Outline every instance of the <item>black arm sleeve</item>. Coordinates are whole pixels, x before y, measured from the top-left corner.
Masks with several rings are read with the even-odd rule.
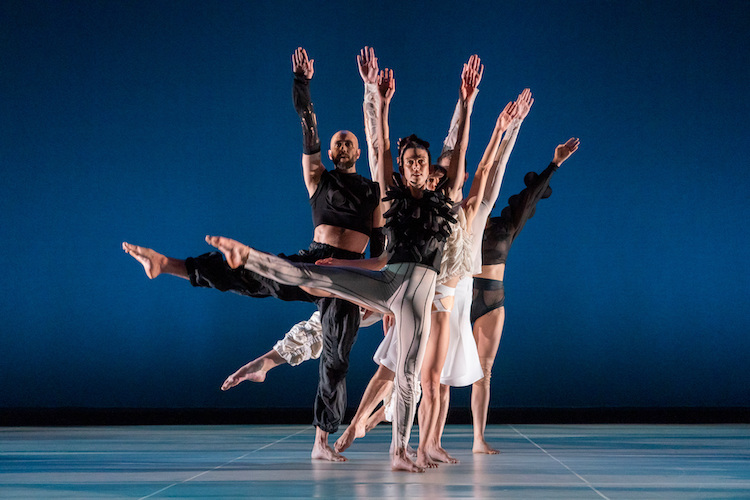
[[[538,175],[532,175],[527,182],[527,187],[520,193],[509,199],[509,204],[512,210],[512,228],[515,237],[521,231],[527,220],[533,217],[537,203],[543,198],[548,197],[551,193],[551,188],[549,188],[550,178],[559,167],[551,162],[548,167]]]
[[[310,94],[309,85],[310,80],[301,75],[295,75],[293,83],[293,92],[292,92],[294,107],[300,118],[303,136],[303,153],[307,155],[312,155],[321,151],[321,146],[317,128],[317,122]]]

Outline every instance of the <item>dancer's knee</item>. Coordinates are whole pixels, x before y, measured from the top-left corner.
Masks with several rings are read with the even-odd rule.
[[[422,384],[423,397],[427,400],[433,401],[437,401],[441,395],[440,391],[440,387],[439,376],[437,381],[432,379],[426,380],[423,379]]]
[[[440,386],[440,396],[441,405],[446,405],[446,407],[449,403],[450,397],[450,387],[446,385],[442,384]]]
[[[481,359],[480,362],[483,374],[483,378],[474,383],[474,385],[483,387],[489,389],[491,381],[492,370],[494,362],[494,359]]]

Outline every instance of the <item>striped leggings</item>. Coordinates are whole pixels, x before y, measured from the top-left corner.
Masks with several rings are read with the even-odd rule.
[[[398,354],[395,375],[395,395],[393,437],[394,449],[407,447],[418,400],[418,377],[430,329],[431,309],[437,272],[429,268],[415,263],[404,263],[388,264],[383,270],[373,271],[348,267],[318,266],[311,264],[289,262],[274,255],[251,249],[245,268],[283,284],[321,289],[339,297],[385,314],[393,312],[398,342]]]

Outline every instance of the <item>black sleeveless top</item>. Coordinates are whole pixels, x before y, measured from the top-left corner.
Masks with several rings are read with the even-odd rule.
[[[373,213],[379,203],[380,194],[378,184],[355,173],[346,173],[335,170],[323,172],[317,188],[310,200],[314,227],[324,224],[356,231],[371,236]]]
[[[391,207],[384,215],[386,222],[384,227],[388,240],[387,250],[389,255],[388,263],[418,263],[439,272],[444,244],[451,232],[450,223],[457,222],[452,213],[453,205],[443,192],[424,190],[422,198],[414,198],[409,189],[403,183],[399,174],[394,174],[395,185],[388,190],[384,201],[392,201]]]
[[[482,265],[492,265],[505,263],[512,243],[526,223],[534,215],[536,205],[538,201],[551,195],[549,184],[551,176],[558,168],[553,162],[539,175],[534,172],[527,173],[523,180],[527,187],[518,194],[511,196],[508,201],[508,205],[502,211],[500,216],[489,218],[484,232],[482,244]]]

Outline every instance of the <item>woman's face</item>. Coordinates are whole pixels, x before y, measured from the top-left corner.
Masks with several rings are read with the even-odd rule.
[[[401,158],[401,165],[404,177],[408,186],[420,188],[424,188],[429,176],[429,155],[425,149],[411,147],[404,152]]]
[[[428,178],[425,184],[425,189],[432,191],[436,190],[437,186],[444,177],[444,172],[441,168],[441,170],[434,171],[436,170],[431,170]]]

